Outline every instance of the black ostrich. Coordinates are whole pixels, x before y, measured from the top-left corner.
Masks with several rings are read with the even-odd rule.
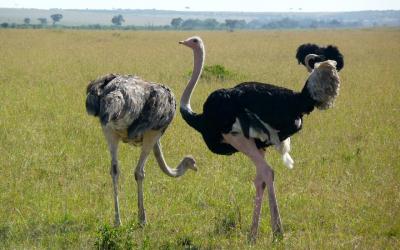
[[[337,71],[340,71],[344,66],[344,57],[336,46],[330,45],[326,47],[321,47],[315,44],[308,43],[302,45],[298,47],[296,55],[299,64],[303,64],[307,69],[310,73],[314,68],[314,64],[318,62],[326,61],[327,60],[331,60],[336,61],[337,65],[336,66]],[[314,56],[306,57],[311,54]]]
[[[146,81],[136,76],[111,74],[108,74],[89,83],[87,87],[86,109],[88,114],[99,117],[102,128],[108,144],[111,157],[111,167],[110,172],[113,183],[115,214],[115,226],[121,225],[118,197],[118,179],[119,175],[118,158],[118,145],[120,141],[136,146],[141,145],[141,154],[136,168],[134,172],[138,190],[138,214],[140,224],[146,224],[146,218],[143,200],[143,182],[145,175],[144,167],[149,154],[153,150],[155,156],[159,166],[164,173],[171,177],[178,177],[183,175],[187,169],[191,169],[196,170],[194,158],[188,156],[183,159],[176,169],[169,168],[165,161],[162,151],[160,139],[163,134],[174,117],[176,106],[175,98],[170,89],[163,85]]]
[[[201,134],[209,149],[214,153],[222,155],[230,155],[239,151],[249,157],[256,167],[256,175],[254,182],[256,193],[250,239],[255,240],[257,235],[264,190],[267,186],[273,236],[283,235],[283,231],[274,189],[274,173],[272,168],[264,159],[266,147],[273,145],[282,154],[285,165],[292,169],[293,161],[289,154],[290,148],[290,136],[302,129],[302,117],[317,108],[324,109],[331,107],[338,93],[340,82],[335,66],[337,62],[329,60],[316,64],[301,92],[297,92],[284,88],[268,84],[256,82],[246,82],[229,89],[219,89],[210,94],[203,106],[203,114],[198,114],[193,112],[190,105],[190,98],[202,71],[205,55],[204,45],[200,37],[191,37],[179,43],[192,49],[194,54],[194,64],[193,73],[182,96],[180,110],[182,117],[187,123]]]

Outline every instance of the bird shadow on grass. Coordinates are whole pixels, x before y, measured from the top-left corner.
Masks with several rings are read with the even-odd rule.
[[[214,227],[213,236],[216,235],[224,237],[228,239],[235,238],[243,240],[249,245],[254,245],[258,242],[250,237],[250,228],[243,227],[243,223],[242,214],[240,210],[239,206],[234,206],[236,207],[231,208],[227,211],[223,211],[218,214],[215,218],[215,222]],[[279,246],[284,240],[283,234],[279,234],[272,237],[270,242],[271,246]],[[258,237],[266,237],[266,234],[259,234]]]
[[[203,248],[195,244],[193,239],[192,237],[188,235],[184,235],[177,238],[176,241],[172,242],[167,242],[163,244],[160,248],[160,249],[165,250],[186,249],[184,250],[196,250],[201,249]]]
[[[104,224],[99,227],[96,233],[95,244],[94,243],[96,249],[118,250],[121,249],[154,249],[154,244],[158,245],[157,249],[182,249],[189,250],[221,248],[218,238],[221,238],[230,241],[234,239],[247,242],[243,244],[254,245],[247,237],[249,230],[242,227],[243,222],[240,209],[238,206],[221,211],[214,217],[214,228],[210,231],[209,236],[210,241],[203,244],[195,241],[197,241],[195,236],[189,233],[178,235],[163,242],[151,243],[149,235],[142,234],[144,227],[135,222],[130,222],[119,227],[107,224]],[[271,243],[276,246],[280,245],[284,237],[280,238],[274,238]]]
[[[237,210],[232,210],[227,212],[218,214],[215,219],[214,232],[215,234],[220,235],[224,235],[228,236],[236,232],[236,233],[240,233],[242,224],[241,213],[239,209],[235,209]]]
[[[154,249],[154,247],[150,241],[150,237],[145,235],[138,238],[138,230],[142,231],[143,227],[139,224],[135,223],[129,223],[119,227],[114,227],[113,225],[105,224],[100,226],[96,233],[95,246],[96,249],[109,250],[118,250],[141,249]],[[192,236],[188,235],[183,235],[171,241],[167,241],[161,244],[157,249],[185,249],[196,250],[201,248],[195,244]]]
[[[3,244],[5,246],[7,242],[11,235],[11,227],[8,225],[0,225],[0,249]]]

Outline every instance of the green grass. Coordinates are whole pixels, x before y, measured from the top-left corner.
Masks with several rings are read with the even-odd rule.
[[[192,154],[197,160],[198,172],[190,172],[178,179],[170,179],[159,170],[152,156],[146,166],[145,203],[149,224],[144,228],[137,226],[136,185],[132,174],[140,152],[137,148],[121,145],[120,203],[123,226],[119,229],[112,228],[113,218],[112,182],[109,173],[110,158],[98,121],[87,115],[84,107],[86,85],[90,80],[108,72],[135,73],[146,79],[164,83],[172,88],[176,96],[180,96],[188,79],[187,73],[192,67],[192,52],[176,42],[194,34],[187,32],[109,32],[47,30],[0,30],[0,192],[0,249],[89,249],[114,243],[115,248],[150,249],[365,249],[398,249],[400,245],[400,165],[399,161],[400,77],[400,30],[396,29],[366,30],[277,31],[265,32],[199,32],[206,44],[206,65],[222,65],[236,74],[230,80],[202,79],[195,91],[192,101],[193,110],[201,111],[202,103],[213,90],[248,80],[268,82],[297,90],[301,89],[307,76],[306,69],[298,65],[294,57],[297,46],[305,42],[338,45],[345,56],[345,69],[341,72],[342,86],[335,107],[325,112],[315,111],[304,119],[304,129],[292,138],[292,154],[296,168],[288,170],[274,150],[268,149],[267,160],[275,168],[277,195],[285,232],[284,240],[272,243],[269,220],[268,205],[264,203],[259,239],[256,245],[247,244],[255,192],[253,186],[254,166],[240,153],[230,157],[215,155],[208,151],[199,134],[188,127],[178,114],[162,140],[165,155],[169,164],[175,167],[185,154]]]

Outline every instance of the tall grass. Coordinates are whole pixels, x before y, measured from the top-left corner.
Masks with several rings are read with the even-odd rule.
[[[255,190],[252,185],[255,167],[241,154],[228,157],[214,155],[208,151],[199,134],[189,128],[178,113],[162,140],[167,162],[174,167],[184,155],[191,154],[196,158],[199,172],[191,172],[179,179],[171,179],[160,172],[152,156],[146,166],[145,203],[149,223],[145,228],[137,227],[136,185],[132,174],[140,152],[137,148],[121,145],[120,160],[121,165],[120,190],[121,213],[124,226],[120,229],[112,229],[113,205],[108,151],[97,120],[86,115],[84,104],[86,83],[97,76],[110,72],[137,74],[148,80],[168,84],[179,98],[188,79],[187,73],[192,67],[192,55],[189,49],[179,46],[177,42],[193,34],[188,32],[124,32],[44,30],[0,30],[0,218],[0,248],[10,249],[55,248],[76,249],[106,246],[107,242],[121,248],[162,249],[244,249],[249,248],[310,249],[398,249],[400,245],[400,165],[399,161],[400,75],[400,30],[396,29],[366,30],[277,31],[265,32],[199,32],[206,44],[206,64],[219,64],[236,73],[232,80],[202,79],[195,91],[192,102],[193,109],[201,111],[204,100],[214,89],[232,86],[241,81],[252,80],[272,83],[297,90],[301,89],[307,76],[306,70],[297,64],[294,56],[297,46],[306,42],[338,45],[345,56],[345,69],[340,73],[342,85],[335,108],[325,112],[316,111],[305,118],[303,131],[292,137],[294,169],[287,171],[276,152],[268,149],[267,158],[276,171],[276,187],[285,233],[283,241],[273,243],[269,225],[268,204],[264,203],[260,236],[256,245],[251,246],[247,242]]]

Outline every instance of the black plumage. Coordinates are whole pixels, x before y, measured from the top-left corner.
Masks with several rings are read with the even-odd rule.
[[[333,45],[329,45],[325,47],[321,46],[319,46],[316,44],[306,43],[308,44],[302,44],[302,45],[298,47],[296,54],[296,60],[297,58],[299,64],[302,64],[306,66],[305,63],[305,59],[307,55],[312,54],[318,55],[319,58],[315,58],[310,60],[309,65],[313,70],[314,66],[314,63],[329,60],[333,60],[337,62],[336,68],[338,72],[339,71],[344,67],[344,58],[343,56],[337,47]]]
[[[313,111],[315,107],[319,109],[325,109],[332,107],[339,90],[340,81],[336,68],[337,62],[330,60],[323,61],[314,65],[302,91],[297,92],[281,87],[259,82],[244,82],[232,88],[217,90],[210,94],[203,106],[203,113],[197,114],[192,111],[190,103],[191,95],[200,77],[204,64],[205,52],[204,45],[200,37],[195,36],[179,42],[193,50],[194,58],[193,73],[181,97],[180,111],[183,118],[187,123],[201,134],[208,148],[216,154],[229,155],[240,151],[251,159],[256,168],[256,176],[254,180],[256,191],[256,197],[254,203],[253,220],[251,228],[250,239],[255,240],[257,235],[264,190],[267,186],[271,218],[271,227],[274,236],[281,235],[283,231],[274,186],[274,174],[272,168],[264,159],[265,155],[264,148],[273,145],[282,155],[282,159],[288,168],[292,168],[294,162],[290,155],[290,136],[301,130],[303,116]],[[311,57],[316,58],[314,54],[306,58],[308,62]]]
[[[267,134],[267,137],[271,137],[263,122],[278,130],[278,135],[281,142],[300,130],[302,122],[303,115],[309,113],[314,109],[315,101],[309,96],[307,91],[297,92],[284,88],[268,84],[256,82],[246,82],[238,85],[233,88],[216,90],[209,96],[203,106],[203,114],[190,114],[184,109],[180,109],[182,116],[187,123],[201,133],[209,149],[216,154],[229,155],[238,151],[228,144],[222,142],[222,134],[230,133],[235,120],[239,120],[243,133],[248,139],[250,134],[250,128]],[[259,138],[256,138],[256,143],[259,148],[265,148],[273,143],[269,140],[263,141]]]

